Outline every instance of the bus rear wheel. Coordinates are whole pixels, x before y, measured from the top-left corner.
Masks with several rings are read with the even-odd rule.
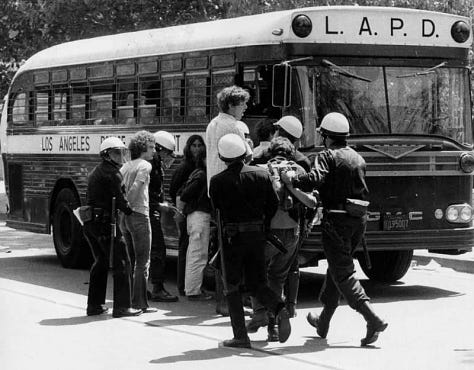
[[[54,205],[52,220],[54,246],[58,257],[63,267],[68,268],[78,268],[90,266],[91,255],[83,236],[81,226],[73,214],[73,210],[80,206],[79,201],[73,191],[68,188],[64,188],[57,195]]]
[[[359,255],[358,258],[359,263],[363,271],[368,278],[375,281],[387,283],[391,283],[395,282],[403,277],[409,269],[413,255],[413,250],[403,250],[399,251],[377,251],[369,252],[372,268],[369,270],[363,254]]]

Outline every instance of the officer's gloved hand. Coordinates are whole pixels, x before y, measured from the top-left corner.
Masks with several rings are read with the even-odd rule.
[[[128,216],[132,214],[133,212],[131,208],[129,207],[128,207],[124,210],[124,214]]]

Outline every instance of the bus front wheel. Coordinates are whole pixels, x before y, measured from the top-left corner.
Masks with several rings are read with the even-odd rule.
[[[375,281],[387,283],[391,283],[395,282],[403,277],[409,269],[413,255],[413,250],[402,250],[400,251],[377,251],[369,252],[372,267],[370,270],[368,267],[363,254],[359,255],[358,258],[359,263],[363,271],[368,278]]]
[[[82,234],[81,226],[73,214],[73,210],[80,206],[79,201],[73,191],[68,188],[64,188],[57,195],[54,205],[52,221],[53,235],[54,246],[58,257],[63,267],[68,268],[77,268],[86,267],[90,262],[91,258],[89,249]]]

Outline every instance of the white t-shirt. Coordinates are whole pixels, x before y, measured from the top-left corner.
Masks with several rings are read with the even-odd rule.
[[[245,138],[241,130],[240,131],[236,124],[237,122],[236,118],[229,114],[220,112],[207,126],[205,139],[206,149],[207,184],[209,190],[210,179],[215,175],[223,171],[226,167],[225,163],[218,157],[218,142],[220,138],[227,134],[233,133],[239,135],[245,142]],[[247,154],[251,154],[251,149],[247,144]]]
[[[149,162],[140,158],[138,158],[127,162],[121,167],[120,171],[123,176],[123,183],[125,187],[127,199],[129,200],[131,209],[136,212],[149,216],[149,190],[150,174],[152,166]],[[144,185],[140,187],[139,193],[130,196],[129,192],[132,186],[136,181]]]

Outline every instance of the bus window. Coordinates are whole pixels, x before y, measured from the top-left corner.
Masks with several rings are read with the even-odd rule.
[[[184,87],[184,80],[181,74],[170,76],[163,76],[162,89],[163,107],[162,114],[164,122],[169,123],[173,123],[177,122],[182,114],[184,108],[182,102],[183,93]]]
[[[28,111],[26,101],[27,103],[26,97],[26,93],[23,92],[16,95],[13,101],[12,107],[11,118],[13,125],[17,127],[27,126],[29,122],[28,117]]]
[[[45,126],[50,125],[49,118],[49,101],[50,91],[38,91],[35,95],[35,119],[37,127]]]
[[[224,88],[234,84],[235,82],[235,69],[230,69],[228,70],[221,70],[213,71],[212,76],[212,81],[213,91],[212,95],[213,99],[212,104],[212,115],[214,116],[218,114],[217,93]]]
[[[70,125],[82,125],[87,124],[86,117],[86,103],[88,95],[88,88],[86,84],[73,84],[71,88],[71,113]]]
[[[132,125],[136,124],[135,113],[135,106],[136,86],[135,82],[119,81],[118,84],[117,109],[117,113],[118,123],[124,125]]]
[[[186,76],[186,85],[187,93],[186,91],[187,105],[186,103],[187,111],[187,116],[192,117],[206,117],[210,112],[210,80],[207,73],[203,75],[190,75]]]
[[[107,125],[114,124],[113,107],[113,94],[114,86],[112,82],[101,81],[99,84],[95,84],[91,86],[90,104],[89,117],[88,117],[92,124],[97,125]]]
[[[281,111],[277,108],[273,108],[271,103],[272,99],[271,95],[272,91],[272,70],[270,65],[262,65],[258,66],[246,66],[243,71],[243,81],[241,82],[244,88],[248,90],[250,94],[250,99],[248,103],[248,107],[245,113],[248,116],[274,116],[273,111]]]
[[[153,124],[158,122],[158,118],[160,114],[161,99],[160,101],[161,82],[158,76],[152,76],[154,77],[141,78],[139,83],[140,85],[140,92],[139,90],[140,97],[138,106],[139,110],[140,124]]]
[[[53,119],[56,125],[70,125],[69,121],[67,119],[67,107],[68,91],[64,88],[55,88],[53,92]]]

